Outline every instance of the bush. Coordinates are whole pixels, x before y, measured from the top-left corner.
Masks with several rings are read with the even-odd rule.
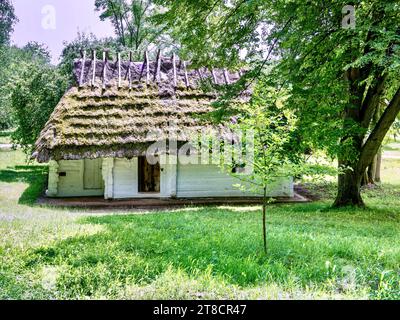
[[[54,67],[48,64],[26,63],[20,78],[14,84],[11,95],[12,106],[15,113],[16,125],[18,126],[12,136],[13,142],[22,146],[25,152],[31,152],[35,142],[45,124],[67,88],[68,83],[66,78]]]

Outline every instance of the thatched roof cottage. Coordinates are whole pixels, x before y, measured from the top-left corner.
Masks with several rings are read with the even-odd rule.
[[[146,152],[158,142],[169,138],[172,130],[179,147],[189,140],[192,133],[211,126],[201,116],[211,111],[211,104],[217,97],[215,93],[202,90],[201,82],[207,79],[217,85],[237,81],[241,74],[220,70],[190,70],[184,61],[178,61],[175,56],[164,59],[159,53],[154,61],[150,61],[146,53],[144,62],[122,61],[119,54],[117,61],[108,61],[106,52],[102,60],[98,60],[94,52],[89,60],[84,53],[74,64],[74,72],[77,84],[67,91],[55,109],[37,141],[34,156],[39,162],[49,162],[49,174],[47,195],[52,197],[102,196],[106,199],[137,198],[168,198],[229,197],[258,196],[258,194],[236,188],[237,179],[220,170],[217,164],[209,163],[205,164],[200,161],[181,161],[179,152],[173,152],[168,148],[162,154],[162,148],[156,147],[156,154],[165,160],[156,163],[149,161]],[[293,196],[292,178],[279,179],[268,191],[271,196]],[[198,158],[199,154],[193,153],[190,157]]]

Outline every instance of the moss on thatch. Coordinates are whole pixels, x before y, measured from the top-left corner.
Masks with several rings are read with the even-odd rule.
[[[74,72],[78,83],[79,76],[83,74],[83,82],[80,87],[76,86],[68,90],[59,103],[41,133],[36,143],[36,150],[33,156],[40,162],[46,162],[51,159],[58,160],[68,160],[86,158],[111,157],[125,157],[129,158],[143,154],[151,143],[164,139],[168,139],[172,123],[178,142],[188,141],[191,135],[205,127],[212,127],[201,117],[212,110],[211,104],[217,97],[215,93],[202,91],[199,82],[212,75],[210,71],[200,71],[177,69],[177,87],[174,86],[172,79],[173,75],[172,64],[168,59],[163,59],[158,81],[150,81],[147,85],[140,73],[142,63],[134,63],[131,67],[131,82],[122,76],[120,84],[117,69],[117,64],[100,62],[96,65],[95,82],[92,83],[93,77],[92,62],[86,61],[82,71],[82,64],[78,59],[75,63]],[[214,71],[215,80],[223,81],[223,71]],[[121,63],[122,75],[128,73],[129,63]],[[104,65],[106,69],[106,84],[104,89],[101,77]],[[229,74],[230,78],[236,81],[240,75],[236,74]],[[154,72],[154,65],[150,64],[150,72]],[[185,82],[186,74],[189,81],[189,87]]]
[[[211,103],[216,97],[196,90],[181,88],[176,88],[176,94],[165,99],[160,93],[158,87],[154,86],[144,89],[140,86],[134,86],[131,90],[126,88],[101,90],[101,88],[71,88],[60,101],[41,133],[36,145],[35,157],[40,162],[45,162],[49,160],[73,159],[103,157],[132,157],[143,153],[149,144],[167,137],[168,133],[166,129],[172,122],[177,128],[179,141],[188,140],[187,132],[199,130],[207,124],[197,116],[211,111]],[[153,132],[153,136],[148,135]]]

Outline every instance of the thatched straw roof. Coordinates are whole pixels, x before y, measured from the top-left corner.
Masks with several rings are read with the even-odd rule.
[[[211,104],[217,97],[215,92],[207,92],[201,89],[200,82],[208,78],[213,82],[222,83],[238,81],[240,74],[217,70],[212,72],[207,70],[187,70],[184,63],[174,63],[174,59],[161,59],[150,64],[148,69],[146,63],[122,62],[111,62],[103,61],[95,63],[82,59],[75,62],[75,75],[78,85],[68,90],[55,109],[36,143],[36,150],[33,156],[40,162],[46,162],[50,160],[71,160],[85,158],[112,157],[131,157],[142,155],[150,144],[163,138],[168,133],[165,129],[173,122],[179,141],[188,141],[190,132],[199,130],[209,124],[200,116],[212,110]]]

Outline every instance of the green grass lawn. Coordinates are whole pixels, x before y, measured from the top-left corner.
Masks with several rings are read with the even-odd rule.
[[[268,212],[268,255],[263,254],[261,232],[261,213],[259,207],[203,207],[157,212],[100,211],[64,209],[38,206],[33,203],[43,189],[47,170],[46,166],[26,165],[21,151],[0,151],[0,299],[153,299],[218,299],[225,298],[248,299],[296,299],[319,298],[342,299],[349,298],[400,299],[400,186],[399,175],[393,176],[400,166],[400,159],[385,163],[383,177],[386,184],[378,188],[365,190],[364,196],[369,208],[365,210],[329,210],[334,185],[319,186],[318,191],[324,195],[324,200],[310,204],[270,205]]]
[[[12,131],[0,131],[0,144],[10,144],[11,142],[11,137]]]

